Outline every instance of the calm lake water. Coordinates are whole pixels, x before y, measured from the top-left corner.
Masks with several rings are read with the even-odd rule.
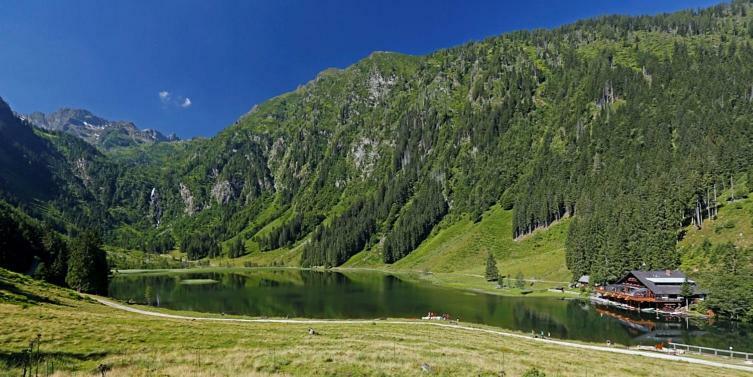
[[[173,309],[255,316],[341,319],[348,318],[418,318],[430,311],[447,314],[464,322],[473,322],[526,332],[549,333],[555,338],[599,342],[611,341],[623,344],[653,344],[671,339],[675,342],[722,348],[732,346],[739,351],[753,352],[753,327],[734,322],[693,320],[658,320],[652,315],[640,315],[594,306],[587,302],[572,299],[504,297],[439,287],[425,283],[404,280],[396,276],[373,272],[331,272],[296,270],[247,269],[222,272],[153,273],[120,275],[111,280],[109,291],[111,297]]]

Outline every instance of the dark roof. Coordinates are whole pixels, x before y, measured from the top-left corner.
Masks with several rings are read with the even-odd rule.
[[[622,283],[630,274],[634,276],[645,286],[655,294],[662,295],[680,295],[683,283],[686,279],[693,287],[694,294],[698,294],[702,293],[693,280],[688,279],[685,274],[678,270],[660,270],[646,271],[634,270],[617,282]]]

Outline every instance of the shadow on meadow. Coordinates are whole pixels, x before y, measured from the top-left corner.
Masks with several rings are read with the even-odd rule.
[[[0,280],[0,302],[23,304],[35,304],[44,303],[56,305],[65,305],[59,301],[42,296],[33,293],[19,288],[16,284],[10,283],[4,280]]]
[[[0,350],[0,366],[7,371],[15,369],[24,375],[27,370],[30,376],[33,370],[38,375],[50,375],[56,371],[65,370],[73,370],[78,369],[78,365],[83,362],[101,360],[107,356],[106,352],[77,353],[73,352],[41,351],[35,350],[33,346],[29,348],[19,351]]]

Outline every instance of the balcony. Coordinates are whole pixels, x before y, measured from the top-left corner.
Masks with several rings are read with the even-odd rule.
[[[679,298],[662,298],[664,297],[654,295],[651,291],[644,287],[640,287],[618,284],[612,284],[605,286],[596,288],[596,292],[605,298],[614,299],[625,301],[640,302],[638,303],[647,302],[653,303],[656,302],[680,302],[683,300]]]

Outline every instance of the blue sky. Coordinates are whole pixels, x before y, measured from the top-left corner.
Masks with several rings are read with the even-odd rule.
[[[183,138],[214,135],[256,104],[274,96],[294,89],[328,67],[345,67],[377,50],[421,54],[513,30],[556,26],[583,18],[606,14],[648,14],[713,5],[719,1],[690,0],[498,1],[355,1],[190,1],[43,1],[4,1],[0,15],[0,95],[18,112],[53,111],[61,107],[85,108],[107,119],[134,121],[140,128],[156,128],[166,133],[174,132]]]

